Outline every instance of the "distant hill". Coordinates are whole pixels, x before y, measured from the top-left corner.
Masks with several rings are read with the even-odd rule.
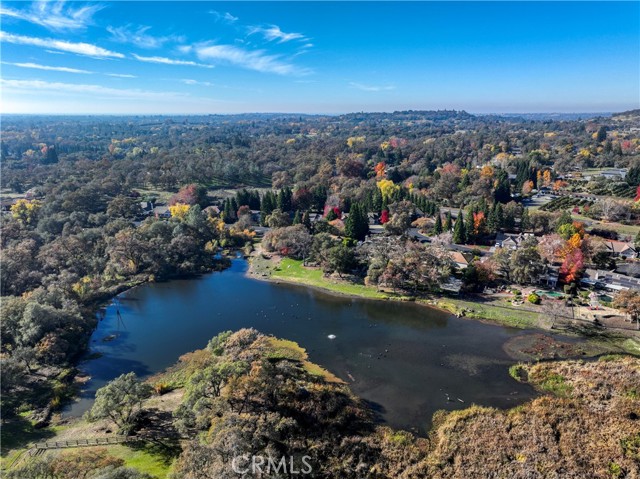
[[[634,110],[630,110],[622,112],[612,114],[612,117],[616,118],[621,117],[640,117],[640,109],[632,109]]]
[[[408,110],[406,111],[396,111],[392,113],[386,112],[377,112],[367,113],[363,112],[340,115],[340,118],[349,121],[370,121],[383,120],[406,121],[424,121],[469,120],[477,117],[463,110]]]

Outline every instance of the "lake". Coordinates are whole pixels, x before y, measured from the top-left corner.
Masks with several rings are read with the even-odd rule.
[[[92,378],[82,389],[79,400],[67,408],[65,416],[79,416],[91,406],[95,391],[120,374],[132,371],[143,377],[156,373],[175,363],[181,354],[207,346],[207,341],[221,331],[252,327],[262,332],[295,341],[307,350],[311,360],[321,365],[347,382],[355,394],[368,401],[384,421],[394,427],[408,429],[424,434],[430,426],[432,414],[439,409],[460,409],[474,404],[504,408],[515,406],[536,395],[530,386],[516,382],[508,375],[508,366],[514,362],[502,348],[509,338],[529,332],[458,318],[446,312],[410,303],[356,299],[333,295],[305,287],[259,281],[246,276],[248,262],[237,258],[227,270],[206,275],[200,278],[142,285],[120,295],[103,311],[90,345],[91,353],[102,353],[101,357],[83,362],[79,367]]]

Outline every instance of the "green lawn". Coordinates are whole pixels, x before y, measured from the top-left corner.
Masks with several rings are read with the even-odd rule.
[[[457,314],[464,310],[464,316],[479,319],[487,319],[506,326],[521,328],[528,328],[539,327],[538,319],[539,313],[522,309],[517,310],[503,307],[489,303],[482,303],[462,300],[455,298],[439,298],[436,303],[437,306]]]
[[[172,463],[179,453],[179,450],[172,447],[166,447],[159,444],[151,443],[142,443],[130,445],[114,445],[107,448],[110,455],[123,459],[126,466],[134,468],[141,472],[149,474],[156,478],[161,479],[167,478],[172,468]]]
[[[373,299],[389,299],[393,296],[388,293],[378,291],[375,287],[336,281],[329,278],[324,278],[322,270],[315,268],[306,268],[302,266],[302,261],[284,258],[279,265],[271,274],[272,278],[318,287],[339,293]]]

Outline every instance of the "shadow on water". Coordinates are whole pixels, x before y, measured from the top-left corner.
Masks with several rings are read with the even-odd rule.
[[[448,313],[411,303],[354,299],[330,294],[305,287],[264,282],[246,277],[247,261],[237,258],[226,271],[207,275],[195,280],[177,280],[159,284],[147,284],[124,293],[107,308],[92,337],[91,353],[102,352],[102,357],[84,363],[82,367],[93,379],[86,385],[86,392],[94,391],[107,381],[132,370],[144,377],[162,370],[174,363],[182,354],[205,346],[209,339],[222,331],[252,327],[262,332],[295,341],[307,350],[310,358],[346,381],[353,392],[371,404],[376,415],[394,427],[427,429],[437,409],[461,409],[473,403],[497,407],[510,407],[534,396],[532,388],[513,380],[508,374],[508,365],[513,362],[502,347],[506,340],[524,331],[456,318]],[[84,400],[71,406],[67,414],[80,416],[92,403],[83,393]],[[101,342],[102,337],[116,334],[111,342]]]

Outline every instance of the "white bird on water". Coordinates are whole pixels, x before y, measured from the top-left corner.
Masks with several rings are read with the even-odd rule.
[[[335,340],[336,336],[337,335],[331,334],[327,336],[328,338],[333,340],[334,338]]]

